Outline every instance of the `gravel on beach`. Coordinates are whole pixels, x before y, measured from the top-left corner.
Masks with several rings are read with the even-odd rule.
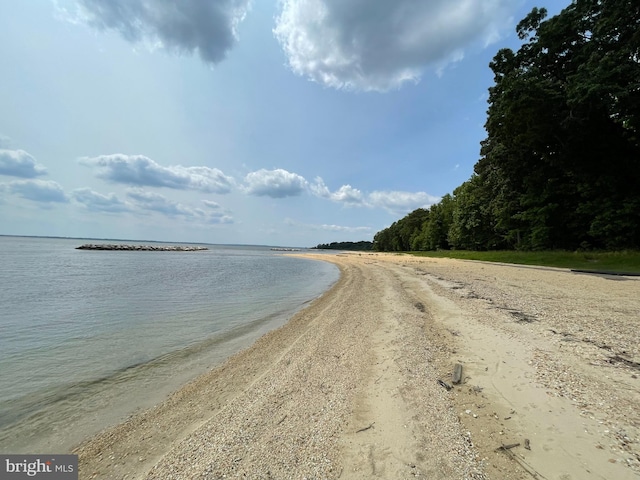
[[[406,478],[445,479],[608,478],[636,478],[640,473],[640,379],[640,328],[640,279],[612,279],[560,270],[381,254],[305,255],[316,259],[335,262],[343,273],[335,286],[284,325],[173,394],[164,402],[80,444],[80,478],[139,479],[249,478],[254,479],[331,479]],[[463,365],[463,381],[449,390],[453,366]]]

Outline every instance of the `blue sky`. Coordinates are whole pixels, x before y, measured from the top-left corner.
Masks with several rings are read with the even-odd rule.
[[[39,235],[302,246],[335,241],[371,240],[374,234],[418,207],[427,207],[468,179],[479,156],[479,142],[485,137],[486,99],[493,75],[487,65],[500,47],[518,48],[515,26],[533,7],[545,7],[554,15],[569,1],[491,0],[157,0],[0,0],[0,56],[4,68],[0,78],[0,234]]]

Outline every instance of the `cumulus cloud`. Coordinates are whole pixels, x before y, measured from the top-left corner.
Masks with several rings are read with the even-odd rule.
[[[97,176],[107,181],[137,186],[163,187],[182,190],[189,189],[197,190],[209,193],[229,193],[233,184],[233,179],[225,175],[218,169],[201,166],[197,167],[185,167],[180,165],[165,167],[160,165],[148,157],[141,155],[112,154],[80,159],[80,163],[97,169]]]
[[[358,189],[348,185],[343,185],[337,190],[333,192],[328,188],[321,177],[316,177],[314,183],[310,185],[309,189],[316,196],[327,199],[350,206],[358,206],[374,208],[377,207],[382,208],[394,214],[402,214],[407,213],[421,207],[425,207],[438,202],[439,198],[423,192],[381,191],[376,191],[365,194]]]
[[[0,149],[0,175],[4,175],[25,178],[34,178],[46,174],[46,168],[36,162],[36,160],[28,153],[22,150],[18,150]]]
[[[353,205],[365,205],[365,200],[363,195],[360,190],[349,185],[343,185],[336,192],[331,192],[321,177],[316,177],[315,182],[310,185],[310,189],[313,194],[319,197],[329,199],[333,201]]]
[[[132,43],[145,42],[151,45],[158,45],[171,52],[182,54],[198,53],[203,61],[213,64],[221,62],[237,40],[237,31],[239,23],[243,20],[249,8],[250,0],[78,0],[81,10],[81,18],[89,24],[101,30],[115,30],[124,38]]]
[[[91,211],[100,212],[123,212],[130,211],[131,207],[127,203],[122,201],[113,193],[109,193],[107,196],[94,191],[89,188],[79,188],[71,192],[71,197],[77,202],[82,204]]]
[[[441,199],[423,192],[384,191],[374,191],[369,194],[368,199],[368,203],[372,206],[377,207],[381,207],[394,214],[406,214],[418,208],[424,208],[438,202]]]
[[[297,74],[329,87],[369,91],[384,91],[398,87],[406,82],[417,82],[427,66],[441,68],[448,63],[462,59],[464,50],[475,41],[483,41],[485,45],[499,38],[499,32],[508,25],[511,15],[520,2],[509,0],[432,0],[426,1],[402,0],[281,0],[282,10],[276,21],[274,32],[288,59],[291,69]]]
[[[52,181],[36,180],[21,180],[9,182],[7,185],[8,190],[13,194],[21,196],[23,198],[37,202],[46,203],[67,203],[68,199],[64,192],[63,188],[56,182]]]
[[[364,200],[362,192],[358,189],[351,186],[347,184],[342,186],[336,191],[332,193],[330,197],[332,200],[349,204],[362,204]]]
[[[162,195],[154,192],[149,192],[138,188],[128,189],[126,194],[129,199],[133,201],[134,205],[141,209],[159,213],[169,217],[181,217],[190,220],[213,224],[222,223],[233,223],[232,217],[221,212],[214,208],[214,212],[192,207],[169,199]],[[211,206],[207,206],[211,209]]]
[[[272,198],[281,198],[300,195],[306,189],[308,182],[300,175],[282,169],[268,170],[263,169],[246,174],[245,181],[246,185],[244,189],[246,193],[258,196],[268,196]]]

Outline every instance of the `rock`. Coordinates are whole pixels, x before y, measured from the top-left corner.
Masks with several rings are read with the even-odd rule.
[[[208,248],[202,246],[170,245],[166,246],[148,245],[138,245],[116,244],[85,244],[75,248],[82,250],[106,250],[129,251],[197,251],[208,250]]]

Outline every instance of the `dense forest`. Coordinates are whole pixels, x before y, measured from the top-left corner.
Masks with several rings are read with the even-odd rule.
[[[500,49],[490,63],[495,83],[489,90],[489,105],[486,123],[487,138],[481,143],[480,158],[470,179],[428,209],[415,210],[374,236],[374,249],[384,251],[455,249],[480,250],[505,249],[537,250],[548,249],[640,249],[640,147],[638,131],[640,127],[640,3],[636,0],[575,0],[557,16],[545,20],[547,10],[535,8],[517,26],[516,32],[523,43],[519,50]]]
[[[315,247],[311,247],[314,249],[347,250],[352,251],[371,251],[373,248],[373,243],[368,241],[359,241],[357,242],[334,242],[327,244],[320,244]]]

